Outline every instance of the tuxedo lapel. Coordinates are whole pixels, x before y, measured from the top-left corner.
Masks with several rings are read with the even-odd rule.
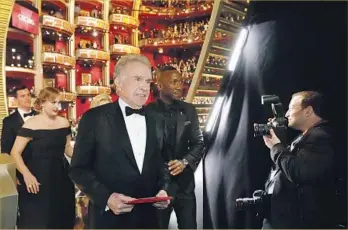
[[[180,140],[183,133],[185,127],[185,123],[186,117],[182,110],[181,109],[178,111],[177,120],[177,124],[176,131],[177,129],[176,138],[176,146],[178,146]]]
[[[121,147],[124,151],[131,165],[140,173],[135,159],[133,151],[128,132],[126,126],[124,118],[120,107],[118,102],[117,101],[114,105],[115,109],[115,113],[112,113],[108,114],[108,121],[112,130],[118,134],[114,137],[118,139],[112,142],[116,144],[115,148],[119,148]],[[117,140],[121,140],[122,141],[117,141]]]
[[[16,113],[15,111],[17,118],[18,116],[18,121],[21,127],[24,123],[24,121],[18,110],[19,109],[16,109]]]
[[[157,135],[158,131],[156,126],[156,122],[153,117],[146,115],[145,114],[146,124],[146,144],[144,160],[142,174],[145,174],[147,170],[151,167],[151,155],[155,152],[152,150],[157,147],[156,138],[157,140]]]

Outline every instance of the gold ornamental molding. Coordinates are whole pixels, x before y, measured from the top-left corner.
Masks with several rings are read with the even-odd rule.
[[[2,58],[0,58],[0,131],[2,128],[2,122],[4,117],[8,115],[8,107],[6,89],[6,76],[5,72],[6,52],[6,45],[7,33],[12,10],[14,2],[14,0],[1,0],[0,9],[0,53],[2,54]]]
[[[110,53],[113,54],[122,54],[120,55],[129,54],[140,54],[140,49],[137,47],[129,45],[119,44],[115,44],[111,46],[110,47]]]
[[[75,24],[78,26],[89,27],[94,28],[100,30],[107,31],[109,30],[109,26],[108,22],[107,22],[103,20],[92,17],[84,16],[79,16],[75,18]]]
[[[172,7],[171,8],[167,7],[158,7],[146,6],[142,5],[140,8],[140,10],[141,14],[145,14],[157,16],[170,16],[175,14],[176,10],[176,8]]]
[[[139,25],[139,20],[136,18],[128,15],[118,14],[111,14],[109,20],[110,24],[115,24],[120,25],[127,26],[131,28],[137,28]]]
[[[26,75],[30,75],[34,76],[36,74],[36,70],[34,69],[24,68],[18,67],[6,66],[5,69],[7,74],[14,74],[18,73]]]
[[[161,16],[175,18],[179,18],[196,15],[204,14],[211,11],[212,9],[212,5],[210,4],[206,4],[208,5],[192,6],[185,7],[185,9],[173,7],[160,7],[148,6],[142,5],[140,8],[140,14],[144,16]]]
[[[109,94],[111,93],[111,89],[110,87],[102,86],[91,86],[85,85],[87,86],[76,86],[76,91],[78,95],[94,95],[105,94]]]
[[[99,50],[91,49],[78,49],[76,50],[76,54],[75,56],[80,59],[92,59],[104,61],[109,61],[110,59],[110,54],[107,52]]]
[[[7,101],[9,110],[10,109],[16,109],[18,106],[14,96],[8,96]],[[31,99],[31,104],[34,105],[34,103],[36,99],[37,98],[33,97]]]
[[[42,16],[41,17],[41,21],[42,27],[52,29],[66,33],[70,35],[73,34],[74,30],[75,29],[73,25],[71,25],[68,21],[61,19],[48,15],[44,15]]]
[[[48,64],[55,64],[62,65],[67,67],[71,67],[71,68],[75,66],[75,58],[65,55],[58,53],[48,52],[43,52],[42,57],[42,59],[43,63]]]
[[[69,92],[60,92],[60,101],[67,102],[72,102],[76,100],[76,94]]]

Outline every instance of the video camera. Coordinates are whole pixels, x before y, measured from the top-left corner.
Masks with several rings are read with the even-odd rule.
[[[278,96],[274,95],[262,95],[261,98],[261,104],[263,105],[268,104],[270,103],[274,117],[271,121],[266,124],[254,124],[254,137],[259,136],[270,134],[270,129],[274,130],[278,137],[286,135],[287,126],[288,122],[286,118],[285,119],[285,114],[283,106]]]

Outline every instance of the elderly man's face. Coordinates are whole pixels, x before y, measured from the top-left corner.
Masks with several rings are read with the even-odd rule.
[[[118,93],[121,98],[133,108],[139,108],[143,106],[146,102],[148,98],[150,91],[150,84],[152,81],[152,74],[150,68],[144,64],[140,62],[135,61],[129,63],[122,69],[120,73],[120,77],[115,79],[116,84],[118,89]]]

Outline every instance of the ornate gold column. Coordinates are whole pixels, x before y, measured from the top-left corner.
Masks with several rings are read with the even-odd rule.
[[[141,0],[134,0],[133,2],[133,6],[132,15],[133,17],[139,20],[139,13],[141,2]],[[132,33],[132,45],[136,47],[139,47],[139,42],[138,37],[139,31],[138,33],[138,28],[136,28]]]
[[[69,88],[68,90],[73,93],[76,93],[76,75],[75,68],[74,68],[70,70],[68,75],[69,81]],[[68,14],[68,20],[70,24],[74,25],[74,16],[75,0],[69,0],[67,12]],[[69,41],[69,54],[71,57],[75,57],[75,30],[74,32],[71,36],[71,37]],[[69,116],[70,119],[76,119],[76,104],[74,107],[70,107],[68,108]]]
[[[14,180],[15,172],[15,166],[12,160],[9,156],[5,154],[1,154],[0,159],[0,183],[2,187],[0,193],[0,229],[14,229],[16,222],[17,204],[18,196]],[[6,47],[7,33],[12,10],[13,8],[14,0],[2,0],[0,6],[0,53],[3,55],[0,59],[0,125],[0,129],[2,129],[3,118],[7,116],[8,114],[7,96],[6,89],[6,74],[5,70],[6,62]]]
[[[35,91],[36,95],[43,87],[43,77],[42,58],[42,31],[40,26],[38,29],[39,33],[35,36],[33,44],[34,48],[33,46],[34,53],[35,63],[36,74],[34,78],[34,83]],[[41,15],[41,0],[35,0],[35,6],[38,10],[38,13],[40,17]]]
[[[14,0],[2,0],[0,6],[0,53],[2,54],[2,58],[0,58],[0,131],[2,128],[2,124],[3,118],[7,116],[8,114],[7,94],[6,91],[6,75],[5,71],[6,59],[6,43],[8,27],[14,2]]]
[[[110,84],[110,61],[106,61],[105,65],[102,70],[103,78],[103,84],[107,86],[111,85]],[[105,0],[103,6],[103,12],[104,20],[109,23],[110,0]],[[109,53],[110,51],[109,46],[109,31],[106,31],[103,38],[104,51],[108,52]]]

